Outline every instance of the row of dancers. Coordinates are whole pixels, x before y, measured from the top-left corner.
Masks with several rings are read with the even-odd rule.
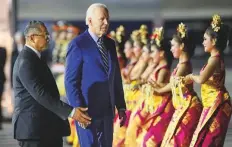
[[[203,41],[204,51],[210,54],[207,62],[198,75],[193,74],[192,64],[190,60],[193,55],[195,47],[193,37],[190,33],[186,25],[182,23],[179,24],[176,31],[171,40],[167,40],[164,36],[164,28],[156,28],[151,37],[151,43],[144,45],[142,41],[143,37],[140,31],[140,37],[134,37],[133,41],[128,40],[125,44],[124,54],[130,60],[126,67],[121,70],[124,84],[125,97],[127,106],[127,120],[125,126],[120,126],[120,119],[116,115],[114,125],[114,133],[113,146],[116,147],[199,147],[221,147],[223,146],[231,115],[232,110],[230,98],[229,94],[225,87],[225,68],[223,51],[227,47],[229,27],[223,24],[219,15],[214,15],[211,24],[206,30],[203,37]],[[201,95],[197,95],[193,87],[194,83],[201,85]],[[179,61],[176,67],[172,72],[171,70],[172,56]]]

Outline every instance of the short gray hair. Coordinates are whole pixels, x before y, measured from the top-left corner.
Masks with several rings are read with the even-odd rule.
[[[86,25],[88,25],[88,18],[92,16],[95,9],[98,8],[105,8],[108,12],[108,9],[106,5],[101,3],[95,3],[91,5],[90,5],[86,12],[86,17],[85,22],[86,20]]]
[[[44,23],[42,21],[32,20],[34,21],[30,21],[26,27],[24,31],[24,36],[27,37],[31,35],[32,34],[38,33],[42,32],[41,27],[42,26],[46,27],[45,26]]]

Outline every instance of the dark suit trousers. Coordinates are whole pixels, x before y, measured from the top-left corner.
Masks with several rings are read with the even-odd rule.
[[[18,143],[20,147],[63,147],[63,142],[62,137],[58,139],[51,139],[47,138],[49,139],[35,140],[18,140]]]

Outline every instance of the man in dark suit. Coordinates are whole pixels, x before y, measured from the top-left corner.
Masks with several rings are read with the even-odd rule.
[[[13,73],[13,86],[15,102],[14,111],[12,120],[14,132],[14,138],[18,140],[21,147],[62,147],[63,145],[62,136],[66,136],[70,134],[70,130],[67,118],[71,117],[77,120],[79,112],[79,110],[72,107],[65,103],[60,100],[60,96],[54,79],[52,74],[50,70],[45,62],[41,60],[41,52],[47,47],[49,40],[49,35],[47,30],[45,26],[42,22],[38,21],[31,21],[26,27],[24,34],[26,39],[26,43],[24,48],[19,54],[14,66]],[[83,121],[84,124],[89,122]]]
[[[113,122],[115,105],[119,113],[119,117],[121,118],[121,125],[123,125],[126,119],[125,109],[126,109],[119,66],[116,53],[115,42],[105,35],[109,26],[109,13],[107,7],[103,4],[96,3],[91,5],[87,10],[86,23],[90,28],[72,40],[69,45],[67,53],[66,63],[65,80],[66,93],[70,104],[75,107],[82,109],[82,115],[88,115],[92,118],[91,123],[81,123],[80,119],[77,120],[77,131],[81,147],[112,147],[113,129]]]
[[[2,96],[4,89],[5,79],[6,81],[5,76],[4,68],[5,66],[7,53],[6,55],[6,49],[4,47],[0,47],[0,131],[2,128],[2,120],[3,118],[2,113],[2,109],[1,104]]]

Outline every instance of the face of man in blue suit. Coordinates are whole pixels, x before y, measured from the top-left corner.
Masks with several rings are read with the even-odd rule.
[[[103,7],[95,7],[92,11],[92,12],[88,18],[87,18],[89,29],[99,37],[100,37],[105,34],[107,33],[109,26],[109,13],[107,9]]]

